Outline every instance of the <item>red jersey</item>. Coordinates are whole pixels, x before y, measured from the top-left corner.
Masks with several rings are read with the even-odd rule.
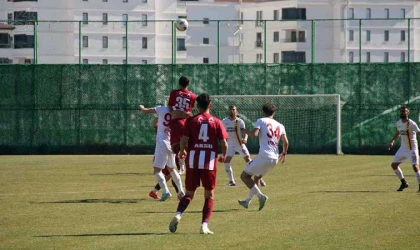
[[[185,89],[180,89],[171,91],[169,98],[168,105],[168,106],[176,110],[181,110],[187,112],[192,112],[192,110],[194,106],[196,98],[196,95],[190,91],[189,91]]]
[[[202,113],[195,116],[188,118],[185,125],[183,135],[189,138],[186,161],[186,166],[190,168],[200,169],[217,170],[217,163],[218,141],[229,138],[224,126],[219,119],[207,113]]]

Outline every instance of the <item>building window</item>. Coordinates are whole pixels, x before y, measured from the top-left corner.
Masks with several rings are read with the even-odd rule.
[[[104,64],[108,64],[108,60],[107,59],[103,59],[102,62]]]
[[[273,42],[279,42],[279,32],[277,31],[276,30],[273,34]]]
[[[282,20],[306,20],[306,8],[283,8],[282,11]]]
[[[146,37],[142,37],[142,47],[143,49],[147,49],[148,47],[148,38]]]
[[[186,51],[185,40],[184,38],[178,38],[177,41],[177,51]]]
[[[125,58],[122,62],[123,64],[127,64],[127,60]]]
[[[142,60],[142,64],[147,64],[149,62],[146,60]]]
[[[242,63],[243,63],[244,59],[243,54],[240,54],[239,62]]]
[[[298,42],[305,42],[305,31],[299,31],[298,34]]]
[[[209,24],[209,18],[203,18],[203,24]]]
[[[13,14],[14,13],[9,13],[7,14],[8,24],[14,25]]]
[[[103,36],[102,39],[103,48],[108,48],[108,37],[107,36]]]
[[[88,24],[88,13],[83,13],[82,16],[83,20],[83,24]]]
[[[147,26],[147,14],[142,14],[142,26]]]
[[[88,64],[88,62],[89,64],[88,59],[83,59],[83,64]]]
[[[384,62],[389,62],[389,52],[384,52]]]
[[[128,18],[128,14],[123,14],[122,17],[123,25],[127,25]]]
[[[88,36],[83,36],[83,47],[87,48],[88,46]]]
[[[209,44],[209,38],[203,38],[203,44]]]
[[[389,41],[389,30],[385,30],[384,33],[384,41]]]
[[[351,63],[355,62],[354,61],[354,53],[353,52],[349,52],[349,56],[348,61]]]
[[[401,18],[406,18],[406,13],[405,9],[401,9]]]
[[[354,30],[349,30],[349,41],[354,41]]]
[[[405,37],[405,30],[401,30],[400,37],[401,35],[401,41],[405,41],[406,40]]]
[[[263,61],[263,54],[259,53],[257,54],[256,55],[256,63],[262,63]]]
[[[240,12],[240,23],[242,24],[244,23],[243,19],[244,21],[244,13],[242,12]]]
[[[261,32],[257,32],[256,35],[256,47],[263,47],[262,37],[262,33]]]
[[[279,63],[279,53],[274,53],[273,56],[273,63]]]
[[[11,48],[12,44],[12,40],[9,34],[5,33],[0,33],[0,48]]]
[[[400,56],[400,60],[401,62],[405,62],[405,52],[401,52]]]
[[[124,35],[123,40],[123,48],[127,48],[127,39]]]
[[[366,62],[370,63],[369,62],[371,61],[370,56],[371,55],[370,52],[366,52]]]
[[[209,58],[203,58],[203,62],[204,64],[208,64],[209,62]]]
[[[123,0],[124,3],[128,3],[128,0]]]
[[[16,11],[13,13],[14,19],[14,25],[22,25],[33,24],[37,19],[37,12],[20,11]],[[9,19],[9,16],[8,17]]]
[[[263,12],[261,11],[256,11],[256,26],[263,26],[263,20],[262,22],[263,16]]]
[[[147,0],[142,0],[142,3],[147,3]],[[146,62],[147,64],[147,59]]]
[[[305,52],[297,51],[282,51],[282,62],[287,63],[305,63],[306,61],[306,54]]]
[[[280,19],[279,16],[279,10],[274,10],[273,13],[273,20],[279,20]]]
[[[34,36],[32,35],[20,34],[16,34],[18,35],[14,35],[14,47],[15,49],[24,48],[34,48]]]
[[[371,8],[367,8],[366,11],[366,17],[367,19],[371,19]]]
[[[103,25],[107,25],[108,23],[108,14],[107,13],[103,13],[102,16],[103,21]]]
[[[388,8],[386,8],[385,11],[385,18],[388,19],[390,18],[390,13]]]
[[[354,8],[349,8],[348,17],[350,19],[354,19]]]
[[[102,2],[108,2],[108,0],[102,0]],[[105,58],[104,60],[106,60]]]
[[[371,41],[371,31],[370,30],[366,30],[366,41]]]

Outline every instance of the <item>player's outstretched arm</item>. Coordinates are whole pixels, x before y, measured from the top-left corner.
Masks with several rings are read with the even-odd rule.
[[[397,130],[396,134],[394,136],[391,141],[388,145],[388,150],[390,150],[390,149],[393,145],[395,141],[399,138],[400,134],[398,130]]]
[[[256,128],[255,128],[251,131],[247,131],[246,133],[250,138],[255,137],[257,137],[259,133],[260,129]]]
[[[156,112],[155,108],[146,108],[142,105],[139,105],[139,110],[144,114],[156,113]]]
[[[289,142],[286,134],[283,134],[281,137],[282,143],[283,141],[282,146],[282,151],[280,155],[280,162],[283,163],[284,163],[284,162],[286,158],[287,153],[289,145]]]

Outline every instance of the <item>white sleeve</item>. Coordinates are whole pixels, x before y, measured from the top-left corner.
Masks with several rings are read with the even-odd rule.
[[[245,129],[246,128],[245,125],[244,121],[241,119],[240,122],[240,127],[239,125],[240,129]]]
[[[414,130],[417,134],[420,130],[418,126],[415,122],[412,123],[413,127],[413,132]]]

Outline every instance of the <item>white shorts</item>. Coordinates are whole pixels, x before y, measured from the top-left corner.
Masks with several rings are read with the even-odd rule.
[[[276,159],[270,158],[266,158],[259,155],[257,155],[252,161],[248,163],[244,170],[244,172],[245,172],[250,175],[261,176],[265,175],[269,172],[276,166],[278,162],[278,158]]]
[[[228,147],[227,151],[226,156],[230,156],[230,157],[234,156],[237,151],[243,158],[250,155],[248,150],[245,144],[240,145],[236,143],[237,144],[229,144]]]
[[[412,165],[418,165],[419,163],[419,151],[417,150],[410,150],[403,148],[399,148],[393,159],[393,163],[401,163],[405,161],[407,159],[409,159]]]
[[[157,142],[155,149],[154,159],[153,162],[153,166],[157,168],[164,169],[166,165],[171,168],[175,168],[176,167],[175,160],[175,156],[170,148],[169,143],[159,142]]]

